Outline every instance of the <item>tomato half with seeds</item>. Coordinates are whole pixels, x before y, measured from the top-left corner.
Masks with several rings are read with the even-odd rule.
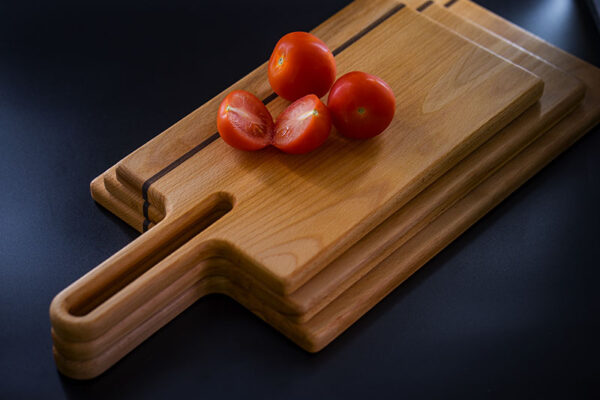
[[[276,122],[273,140],[273,145],[283,151],[292,154],[302,154],[310,152],[323,144],[327,139],[331,130],[331,117],[327,108],[316,95],[310,94],[297,100],[290,105],[281,113]]]
[[[275,93],[291,102],[309,94],[314,94],[319,97],[323,97],[329,90],[335,79],[336,73],[336,68],[334,56],[325,43],[313,35],[305,32],[293,32],[285,35],[278,41],[269,60],[268,69],[268,78],[271,86]]]
[[[270,144],[272,140],[274,129],[274,124],[272,116],[262,101],[252,94],[246,91],[240,90],[235,90],[228,94],[220,105],[217,118],[217,129],[220,135],[226,143],[238,149],[248,151],[259,150]]]
[[[354,71],[344,75],[336,81],[330,91],[327,104],[331,114],[334,126],[344,136],[355,139],[367,139],[378,135],[384,131],[392,121],[395,111],[395,97],[389,85],[379,77],[359,71]]]

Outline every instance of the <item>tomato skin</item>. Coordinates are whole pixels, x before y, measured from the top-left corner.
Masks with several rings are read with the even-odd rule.
[[[284,152],[292,154],[302,154],[307,153],[321,146],[327,139],[331,130],[332,121],[329,110],[321,100],[312,93],[299,99],[290,105],[281,113],[276,122],[273,140],[273,145]]]
[[[274,128],[274,124],[271,114],[261,100],[254,95],[246,91],[240,90],[236,90],[229,93],[220,104],[217,117],[217,129],[220,135],[226,143],[238,149],[248,151],[252,151],[261,149],[270,144],[273,136]]]
[[[366,139],[376,136],[385,130],[392,121],[395,111],[395,97],[392,90],[388,84],[380,78],[373,75],[358,71],[353,71],[342,76],[335,82],[329,94],[328,101],[328,107],[331,113],[334,126],[344,136],[355,139]]]
[[[335,80],[336,68],[334,56],[325,43],[313,35],[305,32],[293,32],[285,35],[278,41],[271,55],[268,66],[268,78],[271,86],[275,93],[290,101],[294,101],[308,94],[315,94],[318,98],[326,95]]]

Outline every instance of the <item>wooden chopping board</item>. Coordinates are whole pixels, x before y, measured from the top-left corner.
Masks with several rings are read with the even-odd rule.
[[[542,81],[529,73],[454,35],[411,10],[402,7],[364,34],[360,33],[335,48],[339,74],[358,69],[368,70],[387,81],[397,95],[397,116],[386,134],[372,141],[361,142],[345,140],[335,135],[320,149],[304,157],[286,155],[272,149],[255,153],[239,152],[218,138],[154,182],[148,190],[149,203],[167,211],[163,226],[207,202],[230,203],[233,209],[194,238],[190,248],[205,242],[207,256],[215,252],[238,263],[275,291],[284,294],[293,292],[360,238],[537,100],[542,90]],[[222,97],[205,104],[190,122],[193,128],[168,130],[118,164],[117,171],[128,177],[135,175],[140,188],[155,175],[140,175],[159,159],[163,163],[170,158],[163,142],[177,143],[214,136],[216,108]],[[274,115],[278,115],[287,103],[280,97],[267,104]],[[175,152],[180,158],[188,149],[179,147]]]
[[[57,358],[58,361],[59,358],[61,357]],[[364,312],[364,311],[363,310],[363,312]]]
[[[468,192],[484,178],[564,116],[566,112],[576,105],[583,95],[584,87],[575,79],[536,57],[517,48],[501,38],[484,31],[437,6],[420,9],[426,15],[466,37],[525,68],[539,76],[545,81],[545,90],[537,106],[529,109],[432,185],[413,199],[393,215],[393,228],[383,232],[380,227],[376,228],[293,293],[283,297],[274,294],[267,289],[254,294],[260,296],[265,304],[297,323],[307,321],[341,293],[363,276],[375,265],[407,240],[439,213]],[[104,199],[113,204],[119,200],[109,195],[100,183],[96,189],[96,198],[105,203]],[[111,185],[120,186],[113,170],[100,178]],[[421,2],[407,2],[409,6],[419,8]],[[229,279],[236,280],[237,274],[226,272]],[[138,220],[144,217],[139,213]]]
[[[404,7],[392,3],[375,23],[336,47],[339,73],[355,69],[375,50],[384,54],[368,69],[386,79],[398,95],[398,115],[405,115],[405,119],[397,118],[387,134],[368,142],[347,141],[335,136],[324,147],[305,157],[287,156],[272,150],[249,154],[236,151],[217,139],[153,183],[147,195],[154,204],[159,199],[170,211],[161,224],[80,280],[77,285],[89,286],[74,292],[69,298],[79,298],[70,310],[77,315],[85,314],[142,271],[137,258],[157,257],[150,249],[162,251],[162,239],[182,236],[184,232],[208,224],[225,212],[230,211],[208,228],[193,237],[180,251],[201,252],[204,258],[217,256],[227,258],[279,293],[290,293],[304,283],[370,230],[536,100],[543,85],[538,78],[455,35]],[[118,168],[150,159],[165,148],[159,139],[166,138],[175,143],[181,142],[177,135],[213,136],[214,120],[205,114],[213,116],[218,101],[211,101],[183,121],[185,129],[168,130],[121,162]],[[422,72],[417,66],[437,59],[443,54],[445,62]],[[280,98],[268,103],[274,112],[286,105]],[[189,130],[188,125],[196,119],[196,125],[207,124],[208,130]],[[427,46],[414,46],[420,40],[431,43]],[[403,54],[412,54],[409,61]]]
[[[280,293],[292,292],[417,193],[535,101],[540,95],[542,84],[537,77],[454,35],[410,10],[391,4],[375,24],[355,34],[335,48],[339,73],[361,68],[382,76],[397,93],[398,115],[404,115],[406,119],[397,118],[387,133],[376,140],[363,143],[346,141],[335,136],[321,149],[305,157],[288,156],[272,150],[249,154],[237,151],[216,139],[153,183],[148,192],[150,203],[163,205],[168,212],[161,224],[81,279],[62,297],[69,305],[69,322],[75,323],[76,331],[92,310],[145,270],[149,264],[139,260],[160,259],[171,246],[163,246],[163,239],[184,236],[184,232],[207,225],[228,211],[226,215],[195,236],[178,251],[182,257],[224,257]],[[123,160],[117,168],[130,171],[133,164],[138,172],[145,161],[154,167],[157,157],[164,165],[139,181],[140,187],[164,168],[169,146],[161,142],[181,144],[190,136],[198,143],[214,134],[214,116],[220,99],[215,99]],[[177,275],[174,267],[168,276],[158,277],[155,288],[165,288]],[[268,104],[275,116],[286,104],[277,98]],[[418,66],[438,59],[443,54],[445,61],[423,72]],[[375,63],[366,61],[373,52],[382,53]],[[185,147],[177,151],[178,158],[190,151]],[[428,46],[418,45],[419,40],[427,42]]]

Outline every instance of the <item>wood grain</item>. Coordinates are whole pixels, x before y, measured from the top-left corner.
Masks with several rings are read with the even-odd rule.
[[[193,150],[196,146],[216,132],[215,114],[220,102],[228,92],[238,89],[248,90],[263,100],[272,94],[271,88],[266,78],[267,74],[267,63],[265,62],[250,73],[178,122],[127,157],[119,163],[118,174],[123,176],[125,182],[131,184],[134,189],[141,191],[144,182],[189,151]],[[331,49],[337,49],[360,30],[377,21],[400,4],[391,0],[360,0],[352,3],[315,28],[311,32],[326,42]]]
[[[340,74],[356,69],[366,69],[384,78],[397,94],[398,116],[385,134],[375,140],[364,142],[349,141],[335,135],[320,149],[304,157],[285,155],[272,149],[251,154],[237,151],[218,139],[153,184],[149,191],[150,203],[166,211],[167,216],[185,212],[216,191],[230,193],[235,200],[234,210],[193,240],[227,242],[232,259],[240,259],[255,276],[280,294],[293,292],[373,228],[540,97],[541,81],[527,72],[456,36],[406,8],[394,14],[338,55],[337,62]],[[214,109],[202,108],[197,118],[211,121],[207,132],[214,132]],[[287,103],[278,98],[268,104],[276,116]],[[445,61],[424,69],[419,67],[441,57]],[[379,54],[374,63],[367,60],[373,52]],[[128,158],[117,169],[117,176],[122,165],[128,165]]]
[[[262,296],[262,300],[271,307],[294,321],[303,322],[310,318],[392,252],[445,209],[474,187],[493,171],[555,123],[583,96],[584,88],[578,81],[532,55],[522,51],[500,38],[484,31],[436,6],[430,6],[424,13],[479,44],[484,44],[492,48],[500,55],[534,72],[546,82],[545,91],[536,107],[530,109],[427,189],[391,217],[393,228],[384,230],[380,226],[372,231],[351,248],[331,263],[322,271],[293,293],[282,298],[271,293]],[[225,273],[228,279],[236,280],[235,273]]]
[[[479,48],[409,10],[402,9],[350,46],[338,60],[341,72],[363,59],[365,49],[390,55],[394,49],[413,44],[416,39],[432,41],[405,68],[383,69],[380,73],[403,96],[417,96],[417,100],[399,96],[399,115],[415,115],[407,120],[415,127],[393,136],[393,130],[381,140],[366,143],[346,142],[345,147],[324,149],[314,157],[288,159],[300,164],[292,171],[325,176],[330,185],[306,185],[306,176],[294,175],[280,162],[286,158],[273,151],[249,155],[237,152],[220,142],[213,142],[220,150],[207,153],[207,157],[193,158],[156,183],[156,187],[176,176],[181,180],[169,193],[171,213],[162,223],[158,232],[142,237],[85,276],[58,296],[55,303],[64,314],[55,313],[54,328],[64,336],[82,340],[97,338],[117,321],[143,303],[149,294],[162,290],[186,272],[189,260],[220,255],[274,289],[297,288],[345,249],[339,243],[350,245],[412,196],[498,128],[539,95],[541,81],[529,73]],[[265,239],[247,228],[266,230],[269,225],[287,246],[284,256],[294,255],[294,282],[290,272],[280,276],[265,265],[265,258],[248,257],[242,245],[247,242],[259,247]],[[222,204],[211,200],[216,196],[234,209],[186,243],[158,265],[148,269],[163,251],[167,238],[178,237],[177,231],[189,232],[188,226],[199,226],[198,215],[205,219],[218,211],[212,208]],[[210,179],[218,168],[232,178],[214,181],[233,182],[237,190],[216,192],[210,181],[196,171],[210,171]],[[448,56],[444,64],[420,74],[413,65],[425,64],[427,58],[435,60],[444,50]],[[276,242],[272,266],[281,268],[281,251]],[[275,178],[271,186],[254,186],[252,180]],[[378,60],[385,66],[401,64],[406,61],[382,58]],[[407,90],[400,90],[403,83],[392,72],[406,78],[410,83]],[[336,165],[350,165],[354,169],[341,174]],[[240,157],[245,157],[255,175],[250,175]],[[315,245],[314,234],[327,235],[328,243],[323,238]],[[274,212],[283,205],[287,208],[283,217]],[[188,207],[171,205],[177,201],[192,203]],[[355,165],[362,160],[377,163],[365,170],[365,162]],[[121,297],[130,303],[118,308]],[[205,178],[203,182],[188,182],[199,177]],[[213,168],[202,168],[207,159]],[[170,257],[183,261],[170,264]],[[381,41],[389,47],[376,47]],[[450,85],[454,90],[440,90]],[[221,162],[217,163],[210,157],[217,157]],[[494,99],[483,105],[485,98]],[[345,64],[343,56],[351,57]],[[266,243],[273,248],[273,240]],[[320,255],[320,264],[314,255]],[[404,109],[405,103],[413,105]]]
[[[367,235],[361,242],[330,265],[323,273],[318,275],[300,290],[283,300],[261,293],[262,289],[253,289],[247,278],[245,280],[235,276],[241,272],[230,273],[226,270],[214,274],[240,284],[272,308],[285,314],[294,313],[300,316],[292,315],[291,320],[302,322],[308,320],[328,303],[366,273],[377,261],[382,259],[404,242],[428,220],[436,215],[431,210],[437,207],[441,210],[452,203],[443,204],[439,199],[445,196],[460,196],[461,191],[455,191],[462,186],[475,185],[477,176],[482,177],[489,172],[491,167],[506,157],[506,153],[522,147],[538,134],[538,132],[564,114],[582,94],[581,86],[576,81],[534,57],[511,50],[509,45],[504,42],[503,56],[517,58],[542,73],[547,78],[552,81],[541,100],[539,108],[532,109],[515,121],[450,173],[422,194],[391,219],[387,229],[379,228]],[[490,38],[480,32],[479,35],[490,40],[499,38]],[[452,20],[452,16],[447,16],[441,9],[439,13]],[[135,326],[135,322],[131,322],[129,329]],[[198,272],[195,276],[205,276]],[[423,215],[429,211],[428,217]],[[190,281],[185,277],[184,282]]]
[[[422,265],[423,261],[432,257],[479,218],[574,141],[579,135],[559,134],[552,137],[545,137],[522,153],[444,214],[362,279],[306,324],[283,323],[267,309],[259,309],[259,304],[251,298],[245,299],[239,295],[245,291],[235,288],[231,282],[224,282],[202,280],[196,283],[125,336],[114,343],[95,359],[69,359],[57,350],[61,339],[55,338],[55,358],[61,372],[78,379],[86,379],[99,375],[157,330],[206,293],[219,292],[231,296],[308,351],[318,351],[336,337]],[[73,349],[68,343],[66,348]]]
[[[428,227],[401,249],[410,249],[404,254],[394,253],[399,263],[394,266],[400,273],[389,271],[381,273],[379,282],[373,273],[381,270],[379,266],[332,303],[307,324],[298,324],[277,322],[277,316],[271,316],[272,310],[268,309],[261,313],[252,299],[237,299],[308,350],[316,350],[337,335],[397,284],[423,261],[424,254],[437,251],[437,247],[445,245],[443,240],[452,240],[453,236],[477,219],[478,212],[483,212],[531,174],[576,138],[590,121],[598,116],[598,103],[589,102],[590,96],[588,96],[586,119],[579,124],[561,124],[557,126],[571,127],[571,131],[553,129],[543,139],[550,137],[547,141],[538,141],[485,182],[494,182],[483,190],[475,189],[476,197],[470,194],[450,210],[456,210],[458,205],[465,204],[463,211],[468,217],[461,217],[457,211],[437,230]],[[207,290],[207,281],[202,279],[199,283],[181,294],[157,315],[150,318],[137,330],[129,332],[126,339],[121,340],[99,358],[85,361],[65,359],[60,352],[56,353],[57,363],[64,372],[72,376],[87,377],[100,372],[99,366],[106,368],[150,334],[169,320],[188,304]],[[215,279],[210,290],[223,292],[236,297],[245,291],[240,289],[232,293],[227,293],[227,286],[232,282],[221,282]],[[430,245],[429,249],[419,251],[417,246],[410,247],[410,243]],[[430,240],[415,240],[429,230]],[[597,70],[590,67],[589,76],[597,75]],[[495,176],[501,176],[496,182],[492,181]],[[412,260],[414,265],[406,265]],[[461,222],[453,226],[452,222]],[[471,197],[471,202],[464,202]],[[485,207],[477,206],[485,203]]]
[[[240,269],[247,271],[272,288],[285,287],[277,276],[266,275],[269,279],[260,279],[261,261],[250,261],[239,248],[241,241],[235,240],[234,232],[224,235],[224,239],[212,231],[215,225],[194,236],[173,254],[163,260],[166,264],[163,271],[158,265],[148,269],[152,264],[147,261],[159,259],[157,254],[166,254],[161,248],[165,246],[166,238],[178,236],[177,231],[189,232],[188,226],[199,226],[198,215],[213,215],[213,207],[222,204],[211,200],[215,196],[228,202],[234,209],[216,222],[227,229],[233,224],[244,233],[235,237],[256,240],[255,236],[244,231],[245,224],[240,224],[239,220],[247,215],[256,218],[262,209],[273,210],[266,199],[277,197],[280,203],[287,205],[288,226],[294,225],[296,214],[305,215],[307,211],[298,206],[294,207],[280,194],[289,195],[297,202],[295,190],[301,190],[302,195],[326,195],[333,198],[335,206],[326,205],[325,212],[338,213],[355,224],[340,224],[340,218],[319,214],[324,222],[311,227],[312,234],[318,233],[325,222],[334,233],[343,232],[338,225],[345,227],[361,224],[361,230],[369,231],[367,224],[356,214],[369,215],[374,224],[377,214],[385,216],[378,208],[383,208],[381,201],[374,204],[374,200],[388,198],[386,207],[400,205],[408,200],[411,193],[435,178],[443,169],[441,165],[448,164],[458,156],[456,147],[468,148],[492,133],[498,125],[518,109],[514,100],[523,107],[539,94],[540,80],[529,73],[510,64],[462,39],[458,39],[447,31],[412,12],[403,9],[348,48],[348,52],[379,29],[385,29],[385,38],[395,45],[410,42],[417,36],[423,40],[427,28],[431,29],[430,35],[434,35],[436,39],[431,51],[421,51],[421,57],[438,57],[440,48],[438,44],[444,40],[454,45],[451,49],[456,64],[446,64],[445,68],[424,74],[416,81],[428,88],[451,84],[447,77],[462,73],[456,90],[474,98],[466,99],[456,95],[451,96],[449,111],[456,111],[440,129],[438,125],[445,112],[441,109],[422,114],[420,104],[432,104],[428,91],[421,95],[421,100],[416,102],[415,129],[410,132],[418,134],[413,142],[406,142],[406,135],[386,135],[389,141],[385,157],[372,153],[382,143],[375,141],[364,143],[348,143],[349,152],[335,151],[347,158],[345,165],[351,165],[362,158],[379,161],[369,171],[362,170],[363,175],[355,177],[360,168],[350,174],[354,182],[348,183],[348,176],[341,177],[339,171],[331,161],[336,159],[329,149],[327,160],[317,158],[320,174],[324,170],[325,161],[330,163],[332,171],[323,173],[327,178],[336,177],[343,181],[345,186],[343,191],[335,192],[335,187],[320,187],[298,188],[287,179],[283,183],[290,187],[285,190],[281,187],[282,182],[277,178],[277,190],[273,192],[271,187],[261,186],[256,199],[249,198],[246,204],[240,204],[242,189],[214,193],[212,188],[204,195],[198,193],[197,188],[206,189],[211,184],[181,184],[175,189],[188,188],[194,189],[182,198],[195,200],[192,207],[180,207],[170,215],[149,235],[145,235],[92,271],[58,296],[56,300],[57,308],[65,311],[62,316],[58,312],[53,323],[55,330],[62,331],[61,335],[79,340],[93,339],[103,333],[122,316],[131,313],[151,293],[162,290],[184,273],[188,267],[186,261],[170,265],[166,259],[175,257],[179,260],[198,260],[199,255],[203,257],[213,257],[219,255],[228,259]],[[411,168],[398,163],[398,159],[402,159],[402,154],[396,155],[388,150],[399,147],[393,144],[398,140],[413,151],[397,150],[406,153],[409,159],[419,152],[419,146],[436,146],[425,153],[417,154],[416,159],[432,159],[432,153],[438,154],[432,160],[438,163],[433,169],[428,165],[417,165],[413,168],[419,172],[415,175],[405,173]],[[498,114],[489,110],[490,105],[479,107],[482,97],[471,92],[485,92],[487,97],[497,90],[508,88],[514,92],[508,96],[512,102],[497,110],[503,118],[499,119]],[[218,154],[222,161],[211,169],[200,167],[201,171],[212,171],[223,166],[223,170],[238,172],[235,168],[241,164],[236,157],[250,157],[245,153],[237,152],[220,142],[214,142],[213,145],[221,145],[224,152],[229,152],[230,157],[222,157],[223,152],[214,152],[207,155]],[[300,227],[291,239],[297,255],[317,251]],[[474,122],[476,129],[464,122],[464,104],[484,109],[482,121]],[[273,151],[252,154],[251,162],[268,163],[278,163],[281,159],[280,154]],[[159,184],[174,176],[195,179],[198,174],[191,173],[184,168],[189,165],[198,170],[197,164],[189,163],[181,164],[180,169],[162,179]],[[303,166],[294,170],[298,171],[308,165],[310,174],[316,174],[310,158],[302,159],[296,157],[295,162],[302,161]],[[461,133],[452,135],[442,130],[437,142],[433,138],[423,141],[430,132],[439,132],[441,128]],[[280,166],[277,170],[271,167],[262,170],[263,174],[273,173],[290,173],[287,169]],[[359,230],[355,232],[345,232],[346,238],[338,237],[338,241],[344,240],[349,243],[352,237],[366,233]],[[130,302],[116,312],[118,301],[122,296]],[[364,181],[364,188],[350,192],[351,184],[355,187],[359,180]],[[264,220],[274,226],[273,220],[280,221],[280,216],[273,217],[265,216]],[[480,71],[471,64],[483,59],[481,66],[485,71]],[[390,29],[397,25],[403,28],[395,36]],[[80,312],[74,313],[72,307],[77,308],[94,311],[88,313]],[[244,186],[252,186],[245,173],[242,182]],[[260,224],[260,217],[253,226],[265,227],[266,223]],[[308,198],[303,197],[299,205],[308,204]],[[443,137],[447,140],[446,147],[439,145]],[[324,267],[313,262],[313,270]],[[308,216],[315,215],[315,211],[309,208]],[[516,84],[523,85],[525,89],[513,88]],[[467,77],[474,72],[473,83]],[[382,41],[381,35],[370,40]],[[180,199],[175,191],[171,198]],[[375,197],[371,194],[374,187],[382,189],[374,191]],[[468,60],[470,64],[464,71],[464,65]],[[207,158],[199,158],[199,163],[205,162]],[[343,59],[338,61],[338,65],[344,66]],[[468,110],[471,116],[480,114]],[[362,58],[362,53],[358,52],[355,57]],[[384,65],[390,65],[389,61],[383,59]],[[380,171],[372,176],[373,169]],[[490,81],[490,73],[496,78]],[[506,98],[495,101],[507,102]],[[392,185],[397,190],[388,190]],[[395,81],[389,80],[394,88]],[[371,50],[371,42],[366,42]],[[257,208],[257,200],[262,204]],[[412,91],[399,91],[404,94]],[[301,219],[296,225],[304,223]],[[506,83],[509,78],[514,81]],[[345,200],[346,196],[353,201]],[[397,37],[400,42],[393,41]],[[389,198],[395,194],[397,198]],[[118,290],[126,286],[126,290]]]

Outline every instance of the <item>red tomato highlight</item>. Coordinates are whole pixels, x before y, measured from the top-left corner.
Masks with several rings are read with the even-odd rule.
[[[388,84],[380,78],[373,75],[358,71],[354,71],[344,75],[336,81],[330,91],[327,104],[332,116],[333,124],[342,135],[355,139],[365,139],[373,137],[384,131],[392,121],[395,111],[395,97],[392,90]]]
[[[276,122],[273,140],[273,145],[283,151],[292,154],[301,154],[310,152],[323,144],[328,137],[331,130],[331,117],[328,109],[320,100],[316,95],[310,94],[297,100],[289,106],[281,113]]]
[[[305,32],[293,32],[285,35],[278,41],[271,55],[268,66],[268,77],[271,87],[278,95],[290,101],[294,101],[308,94],[314,94],[318,97],[323,97],[329,90],[335,79],[336,73],[336,68],[334,56],[325,43],[313,35]]]
[[[274,124],[271,114],[261,100],[254,95],[246,91],[240,90],[235,90],[228,94],[220,105],[217,118],[217,129],[220,135],[226,143],[238,149],[248,151],[259,150],[270,144],[273,138]]]

